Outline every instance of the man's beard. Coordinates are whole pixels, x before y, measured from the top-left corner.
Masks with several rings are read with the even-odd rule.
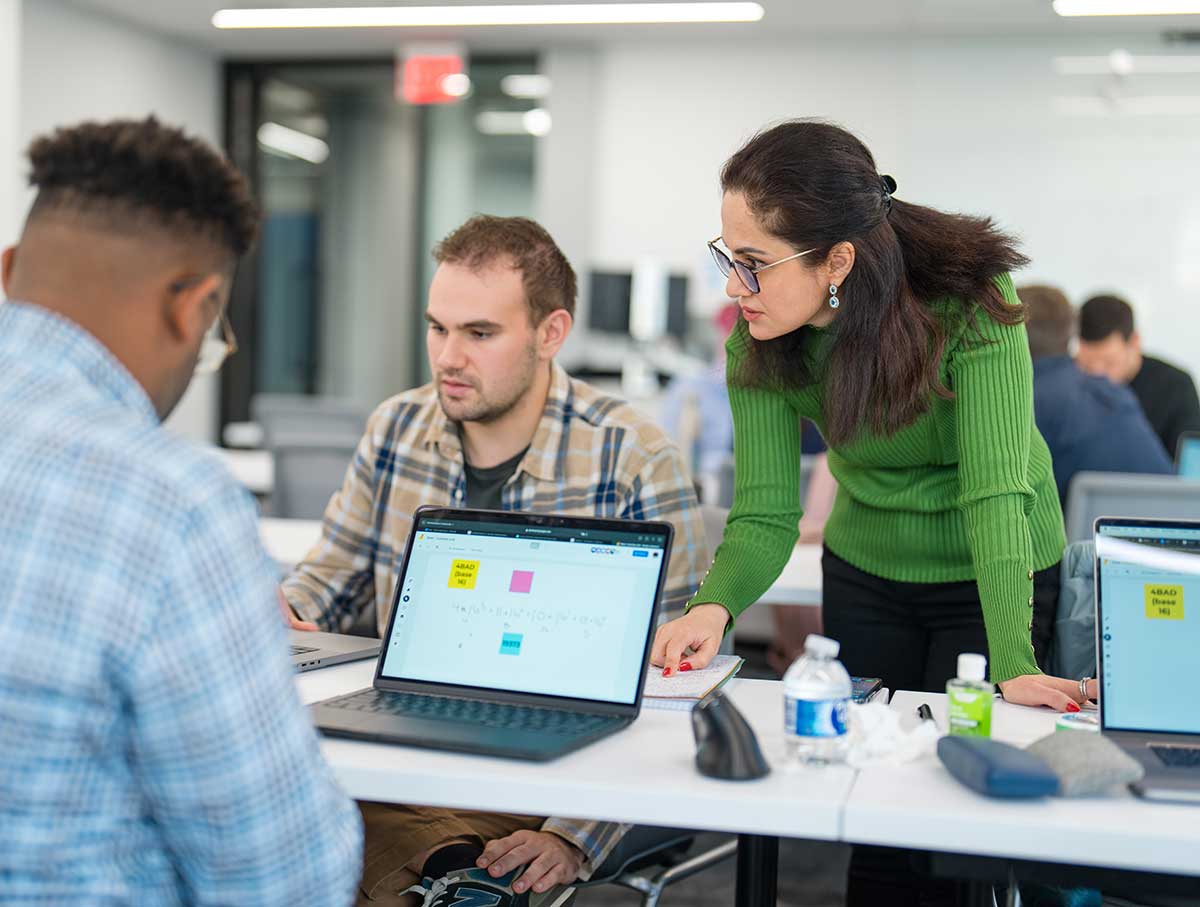
[[[529,391],[533,384],[537,363],[536,348],[530,344],[521,370],[512,383],[496,390],[503,395],[495,399],[488,398],[475,383],[470,382],[475,394],[475,401],[450,400],[444,395],[440,385],[441,379],[465,380],[450,374],[443,374],[438,377],[439,384],[437,392],[440,405],[448,419],[455,422],[471,422],[487,424],[501,419],[514,409]]]

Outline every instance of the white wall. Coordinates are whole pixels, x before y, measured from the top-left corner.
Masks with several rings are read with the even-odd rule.
[[[23,204],[21,185],[18,140],[20,109],[21,48],[20,43],[21,0],[0,0],[0,249],[15,241],[20,226]]]
[[[219,145],[221,101],[219,62],[215,57],[100,15],[85,12],[57,0],[30,0],[24,3],[20,32],[20,118],[16,147],[21,153],[33,137],[59,126],[85,120],[125,116],[138,117],[153,113],[165,122],[180,125],[193,134]],[[168,424],[176,430],[195,438],[216,439],[217,378],[196,380]],[[7,63],[4,10],[20,0],[0,0],[0,67]],[[0,174],[12,172],[5,154],[11,154],[12,141],[0,141]],[[0,72],[0,125],[19,121],[5,115],[5,80]],[[18,197],[21,219],[32,195],[23,190]],[[18,160],[19,173],[27,168]]]
[[[614,45],[599,51],[597,83],[592,94],[563,98],[555,85],[556,106],[580,105],[595,118],[586,128],[597,144],[591,159],[561,170],[554,184],[539,183],[541,195],[572,202],[576,218],[589,218],[587,260],[576,260],[577,267],[630,266],[645,254],[659,257],[672,267],[705,274],[711,266],[702,244],[720,231],[718,173],[722,161],[759,127],[792,115],[830,118],[856,131],[874,151],[880,170],[896,176],[900,198],[945,208],[989,214],[1021,237],[1034,264],[1017,278],[1057,283],[1077,302],[1093,291],[1112,289],[1128,296],[1136,307],[1148,347],[1200,373],[1200,320],[1191,315],[1200,292],[1200,182],[1194,174],[1200,146],[1200,114],[1160,116],[1067,116],[1057,110],[1055,97],[1094,95],[1105,79],[1056,74],[1051,61],[1056,54],[1105,54],[1124,42],[1065,43],[1034,40],[832,38],[808,42]],[[1200,98],[1200,76],[1140,77],[1120,92]],[[1159,47],[1152,53],[1183,53],[1184,49]],[[555,113],[554,131],[566,125]]]

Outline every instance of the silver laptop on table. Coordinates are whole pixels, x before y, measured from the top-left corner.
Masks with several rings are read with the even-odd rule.
[[[381,648],[380,640],[348,635],[334,634],[315,631],[289,630],[290,652],[294,668],[299,672],[308,671],[341,663],[372,658],[378,655]]]
[[[673,535],[669,523],[611,520],[518,513],[422,508],[415,514],[373,687],[313,705],[314,723],[327,735],[534,760],[555,758],[629,725],[639,714],[645,671]]]
[[[1147,771],[1144,779],[1133,787],[1136,793],[1148,799],[1200,802],[1200,701],[1195,690],[1195,668],[1200,650],[1200,522],[1101,518],[1095,524],[1097,635],[1102,732],[1141,762]]]

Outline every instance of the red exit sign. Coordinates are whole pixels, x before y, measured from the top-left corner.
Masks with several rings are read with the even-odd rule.
[[[462,94],[447,93],[445,85],[446,77],[461,74],[464,70],[463,57],[455,54],[428,55],[420,54],[406,57],[397,73],[396,94],[408,103],[420,105],[447,103],[459,100]]]

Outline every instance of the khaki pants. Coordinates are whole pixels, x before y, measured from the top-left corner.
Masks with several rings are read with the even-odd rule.
[[[402,892],[420,881],[420,865],[412,865],[415,858],[442,843],[452,840],[472,841],[482,847],[489,841],[507,836],[521,829],[539,830],[545,820],[540,817],[440,809],[367,802],[359,802],[365,829],[364,864],[357,905],[381,905],[385,907],[407,907],[417,902],[413,896],[402,896]]]

